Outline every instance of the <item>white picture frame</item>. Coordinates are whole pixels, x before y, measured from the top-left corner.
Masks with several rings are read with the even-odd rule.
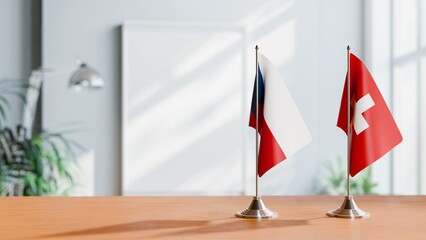
[[[249,107],[247,89],[247,64],[246,55],[247,35],[244,27],[224,24],[128,21],[122,25],[122,80],[121,99],[122,195],[235,195],[244,194],[246,183],[246,160],[248,111]]]

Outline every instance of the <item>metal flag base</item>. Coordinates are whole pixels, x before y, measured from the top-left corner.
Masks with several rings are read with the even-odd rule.
[[[345,198],[341,206],[338,208],[334,210],[327,212],[327,215],[331,217],[348,218],[354,219],[357,218],[366,218],[371,217],[369,213],[364,211],[357,206],[354,200],[352,195],[348,195],[350,196],[345,196]]]
[[[279,215],[277,213],[272,211],[267,208],[263,202],[260,197],[253,197],[253,199],[249,207],[246,209],[237,213],[236,216],[242,218],[254,218],[258,219],[267,218],[275,218]]]

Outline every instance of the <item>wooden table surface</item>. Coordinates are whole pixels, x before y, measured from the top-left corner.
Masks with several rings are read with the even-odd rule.
[[[339,206],[344,197],[338,196],[289,196],[285,197],[263,197],[265,204],[271,209],[279,213],[279,218],[268,220],[250,220],[233,217],[236,212],[247,207],[252,197],[4,197],[0,198],[0,239],[196,239],[347,239],[363,240],[368,239],[426,239],[426,196],[355,196],[358,206],[371,213],[371,217],[367,219],[350,220],[326,217],[325,212]]]

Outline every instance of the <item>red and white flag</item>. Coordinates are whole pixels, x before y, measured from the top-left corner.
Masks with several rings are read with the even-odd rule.
[[[348,114],[347,109],[348,105],[347,90],[347,76],[346,79],[337,124],[348,136],[350,142],[349,146],[350,156],[350,175],[354,176],[362,170],[380,158],[392,149],[402,141],[402,136],[393,118],[391,113],[376,84],[370,73],[361,60],[354,55],[350,53],[350,76],[351,86],[350,84],[351,118],[350,129],[348,134],[347,122]]]
[[[298,109],[285,84],[272,64],[267,58],[259,54],[258,78],[259,82],[258,98],[259,110],[258,132],[260,135],[260,139],[258,171],[258,175],[261,176],[274,166],[293,154],[311,141],[311,135]],[[254,88],[253,93],[249,126],[256,128],[256,93]]]

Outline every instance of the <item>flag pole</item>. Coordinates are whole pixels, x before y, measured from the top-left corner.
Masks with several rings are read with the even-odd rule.
[[[259,66],[258,53],[259,49],[258,45],[255,46],[256,56],[256,67],[255,80],[256,88],[255,86],[256,92],[256,141],[256,145],[255,143],[256,151],[256,171],[255,175],[256,177],[255,192],[256,196],[254,197],[259,198],[259,189],[258,185],[259,179],[258,169],[259,165],[259,98],[259,83],[258,78]]]
[[[350,61],[350,47],[348,44],[347,49],[347,197],[351,196],[350,195],[350,163],[351,159],[350,148],[350,142],[351,122],[351,90],[351,82]]]
[[[367,218],[371,215],[369,213],[364,211],[358,207],[354,200],[352,195],[350,195],[350,167],[351,163],[350,144],[352,126],[351,125],[351,79],[350,56],[350,47],[348,44],[347,49],[347,83],[346,81],[347,87],[346,86],[347,94],[347,194],[343,202],[340,207],[334,210],[327,212],[327,215],[331,217],[348,218],[354,219],[359,218]]]
[[[263,202],[259,194],[259,176],[258,172],[259,164],[259,131],[258,133],[259,125],[259,75],[258,77],[259,71],[259,62],[258,53],[259,49],[258,45],[255,46],[256,56],[256,65],[255,70],[256,68],[255,79],[255,95],[256,101],[255,99],[256,109],[256,146],[255,144],[256,150],[256,170],[255,177],[256,175],[255,186],[255,195],[252,200],[248,208],[242,211],[236,213],[236,217],[245,218],[254,218],[258,219],[267,218],[277,218],[278,214],[268,209]]]

